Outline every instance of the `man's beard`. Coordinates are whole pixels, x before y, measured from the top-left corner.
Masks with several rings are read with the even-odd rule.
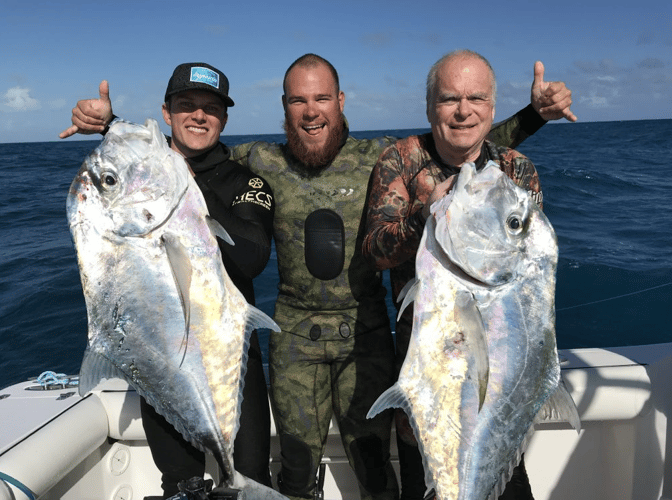
[[[330,164],[337,155],[340,150],[341,144],[341,139],[344,128],[342,115],[334,125],[336,126],[330,128],[326,143],[319,149],[307,147],[300,137],[297,128],[287,124],[286,118],[283,124],[287,139],[287,143],[289,150],[294,157],[305,166],[309,168],[319,168]]]

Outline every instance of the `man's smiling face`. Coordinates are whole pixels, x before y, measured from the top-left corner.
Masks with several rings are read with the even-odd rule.
[[[285,111],[285,127],[290,150],[301,162],[308,166],[322,166],[330,162],[337,153],[343,128],[343,110],[345,97],[343,92],[338,90],[334,77],[324,64],[309,66],[294,66],[285,79],[285,95],[283,95],[283,104]]]
[[[163,105],[163,116],[167,124],[171,126],[171,148],[187,158],[196,156],[210,149],[218,142],[227,120],[227,109],[221,98],[211,92],[203,90],[188,90],[174,95],[170,98],[170,102]]]
[[[484,141],[491,128],[494,117],[494,77],[484,62],[473,56],[460,55],[445,61],[437,73],[437,81],[427,112],[437,150],[444,161],[454,165],[459,165],[467,161],[473,161],[477,159]]]

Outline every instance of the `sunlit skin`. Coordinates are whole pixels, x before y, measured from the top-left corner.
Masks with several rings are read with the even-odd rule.
[[[465,162],[474,161],[478,158],[483,143],[492,126],[495,113],[492,76],[485,63],[474,56],[461,55],[446,61],[439,70],[436,87],[428,107],[427,113],[438,153],[445,162],[454,165],[460,165]]]
[[[337,129],[339,133],[342,126],[341,116],[344,106],[345,96],[343,92],[337,90],[335,81],[329,69],[323,64],[310,67],[295,66],[288,74],[285,83],[285,94],[282,99],[286,120],[286,125],[295,129],[301,142],[310,150],[320,150],[326,146],[330,131]]]
[[[188,90],[171,96],[169,103],[164,103],[162,110],[165,122],[171,127],[171,148],[186,158],[190,158],[206,152],[217,143],[228,119],[227,109],[222,100],[214,93],[203,90]]]

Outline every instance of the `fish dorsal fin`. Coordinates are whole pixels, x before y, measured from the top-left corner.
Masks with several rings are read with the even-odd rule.
[[[407,398],[397,383],[395,384],[382,393],[374,403],[367,414],[367,418],[372,418],[388,408],[402,408],[407,414],[411,414],[410,406]]]
[[[403,299],[403,301],[399,309],[397,320],[399,319],[406,308],[410,303],[414,301],[416,297],[419,290],[419,286],[420,282],[417,278],[413,278],[407,282],[400,292],[397,298],[397,303]]]
[[[456,295],[454,306],[454,314],[456,322],[459,326],[463,334],[469,350],[474,355],[474,361],[478,379],[479,389],[479,412],[482,407],[486,395],[489,377],[489,352],[488,352],[486,332],[482,317],[476,301],[472,294],[469,291],[461,290]]]
[[[581,422],[576,405],[571,395],[567,389],[563,379],[560,377],[557,389],[550,397],[538,413],[534,421],[538,423],[547,420],[559,420],[569,422],[571,426],[579,432],[581,429]]]
[[[210,230],[214,235],[230,245],[235,246],[234,242],[228,233],[219,222],[208,215],[206,215],[205,219],[208,226]]]
[[[186,356],[186,351],[190,322],[190,292],[192,269],[190,258],[187,250],[182,244],[177,236],[170,233],[164,233],[161,237],[172,273],[178,292],[182,306],[185,325],[185,334],[183,344]]]

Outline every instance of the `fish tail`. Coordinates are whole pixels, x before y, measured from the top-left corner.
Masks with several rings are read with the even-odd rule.
[[[234,472],[234,479],[233,486],[238,489],[242,490],[244,493],[244,498],[247,500],[261,500],[265,499],[278,500],[288,500],[288,498],[277,491],[271,488],[261,484],[237,472]]]

